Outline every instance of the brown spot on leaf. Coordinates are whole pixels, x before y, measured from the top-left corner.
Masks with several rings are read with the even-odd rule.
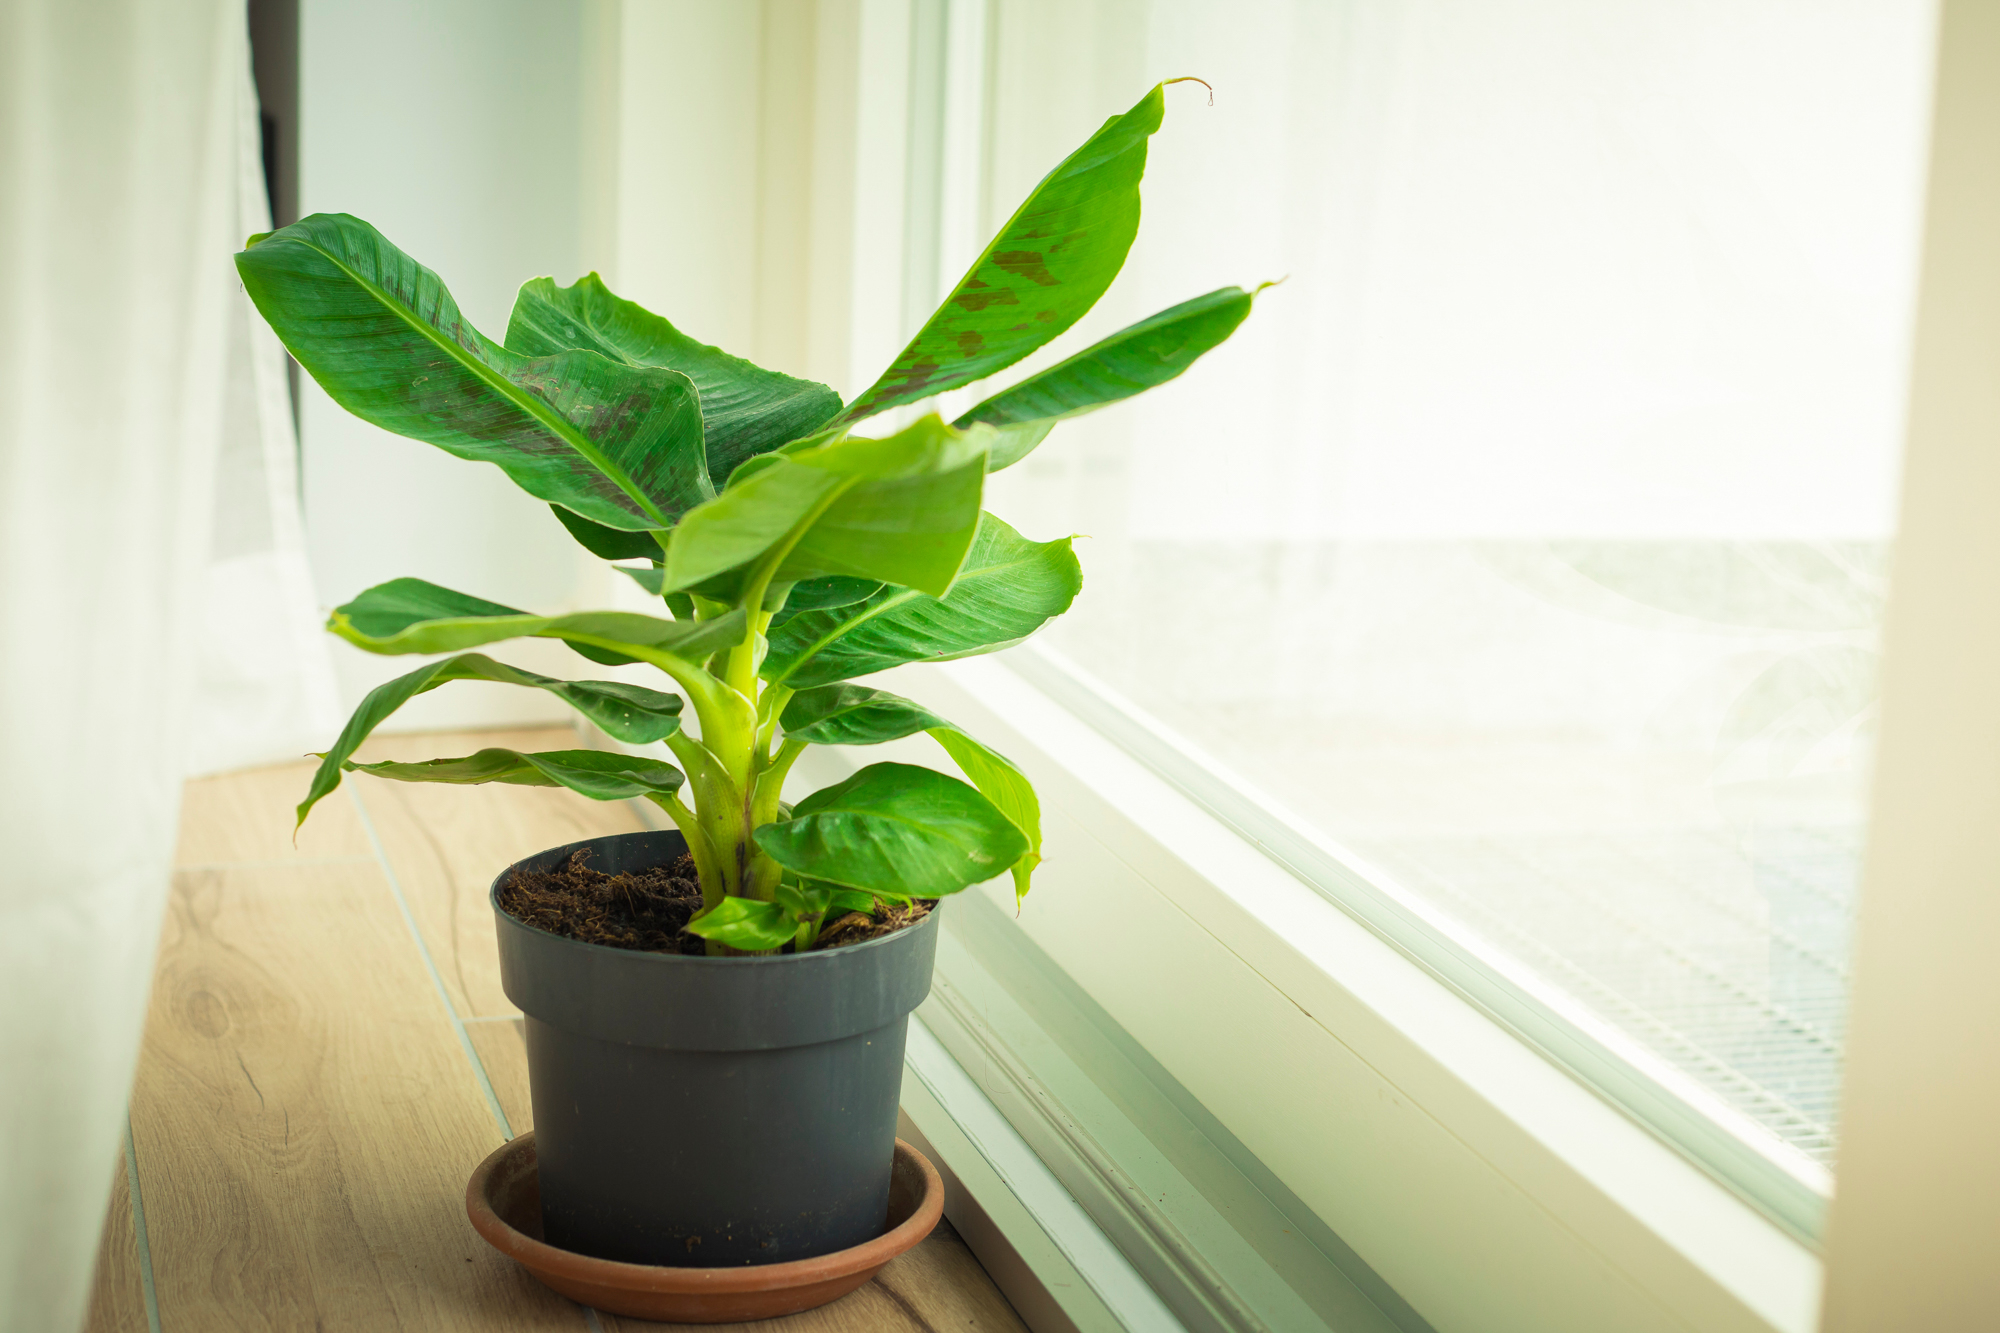
[[[1043,252],[1022,250],[994,253],[990,259],[994,265],[1015,276],[1027,279],[1039,285],[1050,286],[1060,285],[1060,280],[1051,273],[1047,267]]]
[[[1012,290],[1003,288],[980,292],[970,291],[961,291],[953,297],[953,303],[970,313],[979,313],[991,306],[1000,305],[1019,304],[1019,299]]]

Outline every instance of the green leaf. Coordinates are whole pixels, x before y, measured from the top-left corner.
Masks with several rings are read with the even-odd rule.
[[[527,753],[501,748],[487,748],[465,757],[416,762],[347,763],[344,768],[400,781],[446,783],[463,785],[492,783],[565,788],[599,801],[673,795],[685,780],[679,769],[658,760],[588,749]]]
[[[1068,608],[1083,580],[1069,537],[1043,543],[1030,542],[992,514],[984,514],[977,537],[954,584],[941,599],[906,588],[886,588],[861,603],[799,615],[773,631],[761,673],[769,680],[802,689],[917,661],[941,661],[993,651],[1017,643]]]
[[[473,652],[426,665],[373,689],[353,713],[332,749],[325,753],[304,800],[297,806],[297,821],[302,825],[312,806],[338,786],[342,767],[373,730],[410,699],[454,680],[483,680],[541,688],[564,699],[615,738],[632,743],[660,741],[678,729],[683,701],[677,696],[621,682],[586,681],[566,682],[509,666]]]
[[[366,651],[387,655],[448,652],[519,637],[546,637],[566,640],[581,651],[594,648],[641,659],[648,653],[664,653],[692,661],[741,642],[745,632],[744,615],[739,610],[705,621],[673,621],[627,612],[586,612],[552,617],[535,615],[407,577],[372,587],[333,611],[327,628]]]
[[[685,335],[663,318],[611,293],[593,272],[567,288],[556,287],[551,278],[535,278],[521,287],[504,340],[508,348],[523,355],[540,356],[571,348],[585,348],[634,366],[666,368],[689,376],[698,391],[709,475],[718,482],[727,480],[739,463],[817,430],[839,411],[840,397],[828,386],[775,373]]]
[[[436,445],[460,457],[494,463],[528,493],[615,529],[666,529],[675,516],[714,493],[705,462],[698,394],[691,378],[671,369],[633,366],[590,351],[565,349],[546,356],[525,357],[492,342],[465,320],[442,281],[356,217],[317,214],[256,239],[236,260],[245,289],[296,359],[342,407],[380,427]]]
[[[728,896],[687,924],[686,929],[691,933],[741,951],[755,953],[771,951],[794,939],[798,928],[797,916],[776,902]]]
[[[614,569],[631,579],[646,592],[655,596],[663,595],[664,568],[658,566],[638,567],[614,565]]]
[[[1030,890],[1032,873],[1042,860],[1040,853],[1041,837],[1039,798],[1029,780],[1011,761],[955,727],[933,728],[928,731],[978,789],[1023,835],[1028,845],[1011,867],[1018,903]]]
[[[907,698],[867,687],[843,683],[802,690],[788,702],[779,719],[786,737],[820,745],[870,745],[892,741],[936,727],[952,727],[951,723]]]
[[[774,888],[774,900],[795,918],[802,920],[816,920],[823,916],[829,906],[835,887],[819,881],[798,881],[794,879],[784,879]],[[857,891],[842,889],[837,892],[853,894],[872,904],[872,898]]]
[[[1230,286],[1177,305],[1130,326],[972,408],[955,423],[961,429],[980,423],[1012,428],[1004,451],[997,444],[988,471],[998,471],[1027,455],[1054,423],[1139,394],[1179,376],[1201,356],[1227,339],[1250,313],[1254,294]]]
[[[939,897],[995,876],[1014,864],[1026,850],[1026,837],[985,797],[969,785],[926,768],[885,762],[864,768],[843,782],[813,793],[795,806],[791,819],[756,829],[756,843],[778,863],[802,876],[848,886],[916,897]]]
[[[883,894],[838,886],[815,880],[784,880],[775,888],[774,896],[776,901],[800,921],[821,921],[837,913],[851,911],[873,914],[881,902],[906,904],[911,900],[904,894]]]
[[[994,442],[989,454],[989,474],[1011,466],[1032,452],[1049,434],[1057,423],[1046,419],[997,427]]]
[[[831,575],[893,583],[941,593],[949,587],[976,535],[990,429],[958,432],[933,415],[886,439],[847,438],[758,460],[760,469],[687,515],[671,534],[666,563],[668,588],[692,588],[784,550],[773,582],[788,582]]]
[[[1044,178],[892,366],[835,420],[845,424],[985,378],[1013,364],[1066,330],[1094,305],[1121,268],[1139,227],[1141,183],[1150,135],[1160,127],[1164,112],[1163,88],[1156,85],[1130,112],[1112,119]]]
[[[1019,829],[1027,841],[1027,849],[1012,868],[1019,898],[1027,893],[1032,872],[1039,863],[1041,839],[1039,801],[1030,782],[1012,762],[941,717],[911,700],[883,691],[850,684],[832,684],[802,691],[790,700],[780,718],[786,737],[824,745],[872,745],[925,731],[942,746],[977,789]]]
[[[892,894],[879,896],[869,891],[841,888],[833,888],[828,895],[827,912],[840,911],[857,911],[871,914],[876,910],[878,902],[885,899],[906,904],[909,900],[906,895]]]
[[[628,531],[607,527],[584,518],[559,505],[551,505],[555,515],[575,540],[593,554],[605,560],[646,559],[657,561],[663,558],[664,550],[654,533],[649,531]]]
[[[862,601],[880,591],[883,585],[880,581],[832,575],[798,581],[793,585],[785,603],[773,616],[772,625],[777,625],[807,611],[849,605]]]

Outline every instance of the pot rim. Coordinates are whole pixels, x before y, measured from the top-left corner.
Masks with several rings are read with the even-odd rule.
[[[496,915],[511,925],[562,945],[634,959],[654,960],[661,964],[748,965],[796,964],[836,956],[850,956],[874,947],[891,944],[908,936],[914,936],[937,918],[945,900],[937,899],[923,922],[858,944],[841,946],[838,950],[785,954],[715,957],[704,955],[670,954],[650,950],[628,949],[579,940],[550,931],[511,915],[497,900],[503,882],[522,864],[553,853],[614,838],[661,836],[685,839],[676,829],[604,835],[559,845],[521,858],[499,871],[489,889],[489,902]]]
[[[895,1141],[895,1159],[913,1163],[923,1173],[924,1191],[910,1215],[884,1233],[859,1244],[828,1254],[770,1264],[717,1267],[675,1267],[595,1258],[553,1246],[516,1229],[493,1205],[490,1195],[493,1178],[534,1146],[534,1130],[529,1130],[503,1144],[481,1162],[467,1183],[466,1210],[472,1225],[491,1246],[534,1272],[626,1291],[671,1294],[734,1294],[809,1287],[848,1275],[870,1273],[914,1247],[934,1229],[943,1212],[944,1188],[940,1172],[925,1156],[900,1138]]]

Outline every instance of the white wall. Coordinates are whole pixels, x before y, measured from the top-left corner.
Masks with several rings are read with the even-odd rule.
[[[538,274],[569,282],[588,266],[581,239],[601,208],[601,180],[589,178],[587,72],[591,10],[583,0],[304,0],[301,9],[301,212],[336,211],[359,215],[445,279],[464,312],[491,337],[501,337],[518,284]],[[593,599],[598,576],[545,507],[521,493],[497,470],[373,428],[338,408],[306,377],[302,410],[303,480],[308,541],[319,597],[329,607],[376,583],[408,574],[530,610],[562,610]],[[399,714],[400,727],[451,727],[561,718],[561,703],[535,691],[460,683],[425,696]],[[350,707],[368,687],[415,665],[407,658],[376,658],[339,643],[336,660]],[[553,642],[510,646],[497,655],[558,674],[574,674],[583,661]]]

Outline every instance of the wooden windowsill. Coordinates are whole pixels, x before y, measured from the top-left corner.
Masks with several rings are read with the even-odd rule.
[[[159,1328],[633,1329],[652,1326],[588,1311],[543,1288],[479,1240],[463,1214],[463,1189],[471,1169],[504,1139],[500,1115],[515,1133],[532,1126],[520,1021],[500,988],[487,889],[496,870],[526,854],[575,839],[640,829],[631,810],[547,789],[400,785],[360,776],[320,804],[293,846],[291,808],[305,790],[310,763],[201,779],[187,785],[180,847],[131,1110],[131,1151],[142,1208],[135,1211],[122,1162],[102,1241],[89,1330],[145,1333],[148,1268]],[[946,1223],[857,1292],[819,1311],[737,1328],[822,1333],[1024,1329],[1011,1307]],[[468,753],[488,745],[550,750],[578,744],[568,730],[385,737],[367,747],[368,759],[413,759]]]

